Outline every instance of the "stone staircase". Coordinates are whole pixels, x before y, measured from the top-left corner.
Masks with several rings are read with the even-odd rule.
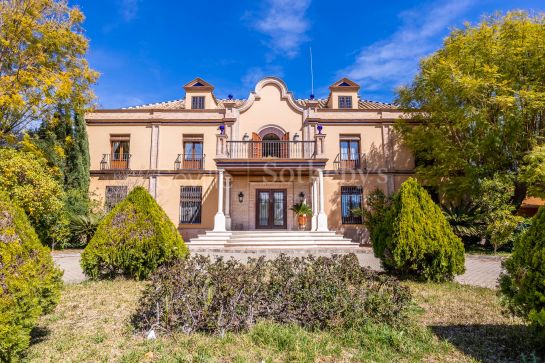
[[[233,248],[234,249],[301,249],[324,248],[358,248],[359,244],[341,236],[332,231],[326,232],[305,231],[267,230],[259,230],[255,231],[236,231],[218,232],[208,231],[204,234],[190,240],[188,244],[189,248],[210,249],[218,248],[225,249]]]

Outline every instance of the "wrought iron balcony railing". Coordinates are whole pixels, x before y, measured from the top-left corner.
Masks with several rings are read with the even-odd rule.
[[[351,154],[339,153],[336,157],[334,161],[334,165],[336,170],[361,170],[367,168],[366,158],[366,154]]]
[[[262,141],[227,141],[227,157],[230,159],[314,159],[316,156],[316,145],[315,141],[285,141],[266,140]]]
[[[177,158],[174,164],[175,170],[200,170],[204,169],[205,154],[200,155],[190,154],[178,154]]]
[[[104,154],[100,163],[100,170],[130,170],[130,162],[131,154],[124,153],[122,154]]]

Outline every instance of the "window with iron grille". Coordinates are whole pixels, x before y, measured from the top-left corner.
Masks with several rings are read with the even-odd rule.
[[[204,109],[205,107],[205,97],[203,96],[193,96],[192,99],[192,109]]]
[[[341,199],[342,221],[343,224],[362,224],[362,217],[353,214],[354,209],[362,209],[362,187],[352,186],[341,186]]]
[[[352,107],[352,96],[339,96],[338,98],[338,102],[339,108],[347,109],[351,109]]]
[[[118,203],[124,199],[127,195],[127,186],[106,186],[105,205],[105,210],[109,211]]]
[[[202,186],[188,186],[186,187],[181,187],[180,202],[180,223],[187,224],[201,224],[202,194]]]

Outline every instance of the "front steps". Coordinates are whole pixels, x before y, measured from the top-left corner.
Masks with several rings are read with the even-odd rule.
[[[190,240],[188,244],[189,248],[197,248],[201,249],[205,248],[238,249],[302,249],[325,248],[358,248],[359,244],[352,241],[332,231],[327,232],[303,231],[269,230],[258,230],[256,231],[236,231],[218,232],[208,231],[204,234]]]

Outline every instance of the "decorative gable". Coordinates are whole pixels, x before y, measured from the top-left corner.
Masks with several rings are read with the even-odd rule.
[[[328,108],[337,109],[357,109],[359,100],[358,93],[360,86],[353,81],[347,78],[342,78],[332,84],[329,88],[330,92],[327,103]]]
[[[186,92],[186,96],[185,101],[186,109],[216,109],[218,106],[217,101],[213,94],[214,86],[205,81],[201,78],[198,77],[193,80],[187,83],[184,88]]]
[[[332,91],[336,90],[343,91],[359,91],[360,87],[358,84],[351,80],[347,78],[342,78],[331,85],[329,88]]]
[[[210,91],[210,92],[214,90],[214,86],[205,81],[201,78],[198,77],[196,78],[185,85],[184,88],[187,93],[188,89],[190,92],[191,90],[198,91]]]

